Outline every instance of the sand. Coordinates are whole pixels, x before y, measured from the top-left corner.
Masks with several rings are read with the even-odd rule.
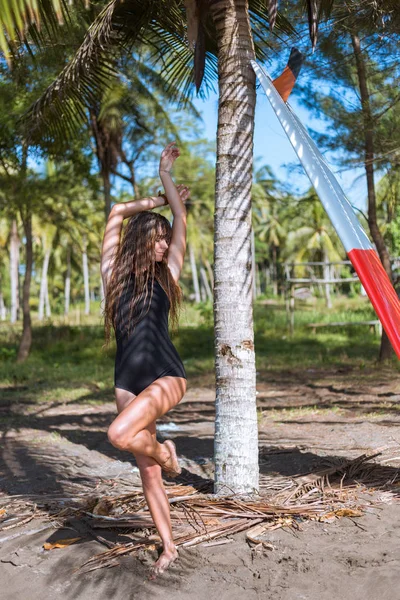
[[[116,600],[162,598],[212,600],[330,600],[338,598],[348,600],[400,600],[400,486],[395,485],[400,479],[400,383],[391,372],[337,371],[333,370],[275,373],[267,380],[258,384],[258,404],[263,413],[260,419],[260,464],[261,486],[275,477],[279,480],[310,472],[339,457],[353,458],[366,452],[381,451],[375,460],[384,464],[393,482],[389,491],[365,486],[360,498],[368,508],[362,517],[337,519],[329,523],[302,521],[297,530],[282,528],[265,534],[263,539],[270,547],[250,546],[243,533],[232,536],[224,544],[215,546],[203,545],[181,550],[179,559],[169,572],[154,582],[147,580],[148,568],[157,556],[155,551],[121,558],[118,566],[89,573],[74,572],[84,561],[106,548],[86,534],[83,522],[72,521],[68,530],[41,517],[15,528],[0,531],[0,595],[3,600],[27,598],[44,600],[57,598],[85,600],[111,598]],[[58,401],[44,405],[22,403],[3,409],[0,478],[1,495],[43,499],[50,495],[69,496],[75,493],[122,494],[139,481],[133,458],[113,448],[107,440],[106,431],[115,414],[111,389],[98,404],[82,401],[65,403]],[[159,435],[175,440],[183,469],[205,479],[213,476],[214,389],[207,387],[189,388],[183,402],[160,422]],[[83,538],[78,543],[61,549],[43,550],[43,543],[76,536]]]

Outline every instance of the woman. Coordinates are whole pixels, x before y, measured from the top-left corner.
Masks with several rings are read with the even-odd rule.
[[[137,462],[148,507],[163,544],[163,550],[152,570],[152,578],[165,571],[178,555],[172,536],[169,503],[162,482],[162,470],[173,478],[181,472],[173,442],[167,439],[162,445],[156,440],[156,420],[179,403],[186,390],[186,375],[182,362],[168,335],[168,314],[170,310],[172,323],[176,325],[181,294],[178,283],[186,249],[186,208],[184,203],[189,197],[188,187],[175,187],[170,172],[174,162],[181,154],[173,141],[163,150],[160,161],[159,171],[166,195],[113,205],[103,239],[101,266],[105,295],[105,319],[106,343],[110,337],[110,329],[114,328],[117,344],[115,367],[115,392],[118,415],[108,429],[108,438],[115,447],[133,453]],[[173,213],[173,229],[165,217],[148,211],[168,203]],[[123,220],[130,216],[121,243],[120,236]]]

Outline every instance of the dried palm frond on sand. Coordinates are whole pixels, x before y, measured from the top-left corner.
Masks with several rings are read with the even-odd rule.
[[[351,518],[361,516],[367,505],[365,500],[361,500],[360,493],[369,489],[389,490],[395,496],[400,494],[400,471],[371,461],[381,453],[362,455],[352,460],[339,459],[322,470],[306,475],[289,478],[279,482],[277,489],[261,496],[248,497],[216,496],[211,494],[212,482],[204,482],[199,491],[198,482],[188,481],[185,485],[167,484],[166,488],[171,508],[171,517],[175,542],[178,547],[186,547],[201,544],[211,545],[224,542],[220,539],[246,530],[247,541],[271,549],[271,545],[259,538],[264,533],[284,526],[299,529],[302,520],[317,520],[327,522],[346,516]],[[107,550],[92,557],[75,570],[89,571],[117,565],[120,555],[135,554],[142,550],[157,548],[160,544],[139,484],[137,488],[128,494],[98,497],[90,493],[68,498],[50,497],[32,500],[25,497],[0,497],[0,530],[6,530],[38,517],[46,517],[59,527],[79,522],[83,524],[80,532],[90,536],[106,546]],[[106,539],[97,532],[107,530],[117,536],[123,533],[125,541],[128,536],[131,541],[115,542]]]

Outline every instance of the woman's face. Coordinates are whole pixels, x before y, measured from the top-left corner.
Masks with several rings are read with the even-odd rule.
[[[161,235],[156,238],[155,247],[156,262],[161,262],[165,253],[168,248],[168,244],[165,236]]]

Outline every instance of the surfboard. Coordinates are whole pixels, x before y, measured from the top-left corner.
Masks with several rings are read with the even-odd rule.
[[[400,357],[400,301],[381,262],[377,253],[360,223],[349,201],[321,153],[300,120],[287,102],[301,67],[302,55],[297,49],[292,49],[288,64],[280,77],[273,81],[266,71],[255,61],[250,61],[271,105],[302,165],[343,245],[348,256],[367,294],[399,359]]]

